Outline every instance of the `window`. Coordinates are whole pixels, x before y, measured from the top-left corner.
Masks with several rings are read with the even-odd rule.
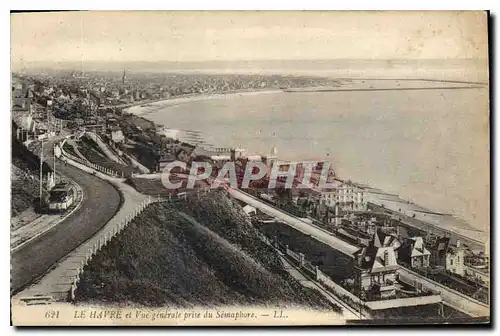
[[[450,259],[450,265],[453,265],[453,259]]]

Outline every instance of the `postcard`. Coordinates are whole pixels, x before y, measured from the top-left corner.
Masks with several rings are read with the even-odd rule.
[[[488,13],[480,11],[443,12],[229,11],[73,11],[11,13],[11,303],[13,326],[313,326],[490,323],[490,199]]]

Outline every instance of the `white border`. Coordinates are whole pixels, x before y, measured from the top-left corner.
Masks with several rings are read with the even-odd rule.
[[[16,332],[14,328],[10,327],[10,295],[6,288],[10,286],[10,279],[6,270],[10,268],[10,245],[7,240],[10,235],[10,191],[8,187],[10,183],[10,152],[10,54],[10,26],[8,10],[14,9],[18,10],[68,8],[86,10],[121,10],[125,9],[138,10],[192,10],[197,9],[210,10],[253,10],[257,9],[264,10],[369,10],[408,10],[412,9],[423,10],[456,10],[491,9],[493,14],[500,12],[498,0],[458,0],[448,1],[422,0],[411,3],[407,1],[396,0],[388,1],[352,0],[339,2],[310,0],[304,1],[289,0],[283,1],[256,0],[243,2],[216,0],[205,1],[201,0],[195,1],[190,0],[176,1],[117,1],[116,4],[105,3],[101,0],[87,0],[76,4],[67,1],[57,0],[47,0],[45,1],[30,1],[2,2],[1,20],[2,42],[5,51],[2,55],[2,82],[1,93],[2,102],[1,125],[5,128],[0,132],[2,155],[5,163],[0,166],[2,179],[1,184],[2,188],[1,211],[3,232],[2,236],[5,240],[1,256],[3,275],[1,279],[1,324],[3,331],[9,334]],[[218,330],[201,330],[179,331],[170,329],[161,331],[176,334],[180,332],[194,333],[233,333],[232,329]],[[377,330],[371,332],[383,334],[388,332],[403,333],[434,333],[430,330]],[[253,330],[252,332],[264,333],[314,332],[312,330],[274,330]],[[360,334],[366,330],[323,330],[318,333],[328,334],[347,331]],[[128,332],[134,334],[144,334],[148,331],[122,329],[114,332]],[[469,329],[447,331],[454,333],[472,333]],[[494,241],[500,241],[498,228],[495,232]],[[495,123],[495,129],[500,132],[498,116]],[[242,334],[248,334],[252,331],[246,330],[237,330]],[[93,333],[103,334],[108,331],[101,329]],[[55,330],[43,330],[44,335],[51,333]],[[499,210],[497,206],[500,200],[496,197],[495,209]],[[495,34],[495,45],[498,45],[498,34]],[[498,100],[498,86],[494,93]],[[67,333],[67,329],[55,332]],[[30,330],[30,332],[43,333],[36,330]],[[495,148],[499,147],[495,138]],[[498,78],[496,70],[494,78]],[[495,285],[498,284],[495,277]]]

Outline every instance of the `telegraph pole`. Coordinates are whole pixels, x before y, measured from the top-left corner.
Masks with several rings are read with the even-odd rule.
[[[57,184],[56,167],[56,159],[55,152],[56,144],[54,144],[53,151],[53,172],[54,184]]]
[[[41,144],[40,163],[40,168],[39,187],[39,208],[40,212],[42,208],[42,200],[43,192],[42,188],[43,184],[43,144],[44,142],[42,140]]]

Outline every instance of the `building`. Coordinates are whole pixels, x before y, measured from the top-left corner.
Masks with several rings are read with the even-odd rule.
[[[399,268],[393,247],[375,247],[372,243],[370,246],[363,248],[354,255],[357,261],[356,274],[356,280],[361,293],[365,293],[365,295],[380,298],[387,298],[396,295],[396,272]]]
[[[224,162],[231,161],[231,156],[227,155],[213,155],[209,157],[211,158],[210,159],[214,161],[220,162]]]
[[[123,143],[125,140],[125,138],[122,131],[120,127],[114,126],[109,129],[109,131],[111,140],[115,143]]]
[[[347,237],[347,241],[348,240],[358,245],[368,246],[372,240],[371,236],[356,228],[351,225],[345,224],[345,220],[344,223],[337,227],[336,234],[340,236]],[[333,221],[335,225],[336,224],[334,219]]]
[[[402,243],[400,239],[396,235],[392,234],[388,234],[380,229],[376,229],[374,234],[373,237],[373,245],[378,248],[383,247],[392,247],[394,251],[396,258],[397,260],[399,256],[399,248],[401,247]]]
[[[276,147],[273,147],[271,150],[270,154],[262,156],[262,162],[270,169],[273,165],[274,163],[278,161],[277,155],[277,151]]]
[[[465,276],[465,263],[464,265],[465,250],[463,246],[461,246],[460,240],[457,240],[456,246],[449,246],[448,250],[446,254],[446,264],[445,269],[450,272],[461,276]]]
[[[439,237],[434,240],[432,245],[429,245],[431,253],[430,258],[430,266],[437,268],[446,268],[446,256],[450,242],[450,237]]]
[[[364,191],[360,188],[355,186],[350,183],[340,183],[334,188],[330,188],[327,190],[322,191],[320,202],[325,205],[333,208],[337,203],[342,210],[359,211],[363,211],[367,209],[367,204],[365,195]]]
[[[399,260],[406,263],[412,268],[416,268],[429,267],[430,263],[430,259],[431,253],[425,246],[424,241],[422,237],[412,237],[406,239],[404,243],[399,247],[398,254]]]
[[[490,278],[489,268],[487,265],[481,266],[479,266],[465,265],[465,275],[478,283],[488,286],[489,286]]]
[[[232,148],[230,151],[231,160],[234,161],[235,161],[243,157],[245,153],[245,149],[239,148]]]

